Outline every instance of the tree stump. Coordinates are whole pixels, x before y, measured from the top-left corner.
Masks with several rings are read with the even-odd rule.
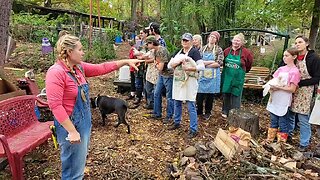
[[[256,137],[258,134],[259,136],[259,119],[258,115],[253,113],[248,110],[236,109],[232,109],[229,113],[228,120],[229,126],[238,127],[248,132],[254,137]]]

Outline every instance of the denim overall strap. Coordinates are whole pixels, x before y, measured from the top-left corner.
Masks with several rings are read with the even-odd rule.
[[[77,131],[79,132],[81,140],[80,144],[72,144],[65,138],[68,136],[68,132],[64,128],[56,119],[54,123],[56,127],[57,137],[60,148],[61,159],[62,165],[62,173],[61,180],[78,180],[83,179],[86,160],[86,156],[87,156],[90,138],[91,130],[91,115],[89,93],[89,88],[88,84],[84,84],[78,87],[78,92],[75,105],[72,113],[70,118]],[[86,98],[86,102],[83,101],[81,97],[81,89],[83,90]],[[76,79],[69,72],[68,75],[77,83]]]
[[[216,68],[210,68],[206,67],[205,70],[201,71],[200,73],[200,77],[198,81],[199,83],[198,93],[220,93],[220,84],[221,78],[220,71],[220,67]],[[203,52],[203,58],[202,56],[203,61],[214,61],[215,59],[215,55],[211,52]]]

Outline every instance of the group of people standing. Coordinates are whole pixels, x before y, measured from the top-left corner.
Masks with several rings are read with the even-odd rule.
[[[272,142],[277,135],[278,141],[284,142],[291,141],[297,122],[300,130],[300,142],[299,151],[305,151],[309,148],[311,136],[311,124],[317,125],[318,136],[320,137],[320,122],[319,109],[312,107],[315,103],[314,99],[316,98],[317,90],[320,78],[320,59],[316,52],[309,48],[309,39],[303,36],[297,36],[295,39],[295,46],[286,50],[283,57],[284,66],[279,67],[277,71],[273,75],[274,78],[281,78],[286,80],[287,84],[286,86],[273,86],[271,96],[267,106],[267,110],[270,111],[271,117],[271,124],[268,133],[267,141]],[[316,102],[319,103],[319,96]],[[320,146],[318,148],[320,151]]]
[[[205,121],[210,119],[213,107],[215,94],[223,93],[224,97],[222,112],[222,117],[227,117],[230,110],[234,108],[240,108],[245,73],[251,69],[253,58],[252,53],[244,47],[245,41],[244,35],[240,33],[234,36],[231,46],[224,50],[218,45],[220,38],[220,34],[216,31],[211,32],[208,37],[207,43],[203,46],[201,35],[193,35],[187,32],[181,36],[181,49],[171,55],[166,48],[166,44],[161,36],[159,30],[160,26],[156,23],[151,23],[148,27],[140,31],[141,39],[139,39],[139,46],[135,43],[131,43],[132,46],[129,53],[132,59],[141,59],[145,60],[145,64],[139,65],[144,67],[131,74],[131,79],[137,78],[139,74],[144,74],[144,81],[140,81],[131,82],[131,90],[136,90],[136,97],[134,103],[139,104],[142,98],[142,90],[137,90],[140,86],[140,82],[144,82],[144,91],[147,103],[145,109],[151,109],[152,111],[148,117],[155,119],[162,119],[162,92],[165,92],[167,105],[166,110],[166,116],[163,120],[163,124],[170,124],[169,130],[179,129],[182,118],[182,105],[184,101],[187,105],[190,122],[190,129],[188,134],[188,138],[192,138],[196,136],[198,132],[198,117],[203,118]],[[127,99],[133,99],[133,91]]]
[[[160,42],[159,40],[163,41],[158,30],[154,34],[154,26],[157,30],[160,26],[155,23],[151,23],[149,27],[149,36],[146,36],[142,43],[151,53],[146,56],[136,58],[141,59],[145,59],[148,66],[146,79],[150,73],[150,66],[154,66],[153,73],[155,81],[145,89],[154,89],[154,91],[146,90],[147,104],[146,109],[153,109],[150,116],[151,118],[158,119],[162,118],[161,93],[165,90],[167,103],[166,114],[163,123],[172,125],[167,129],[172,130],[179,129],[182,118],[182,105],[184,101],[187,105],[190,122],[190,129],[188,137],[192,138],[196,136],[198,131],[198,117],[206,120],[210,119],[213,107],[215,94],[222,93],[223,97],[222,111],[221,115],[225,118],[228,116],[231,109],[240,108],[243,88],[246,73],[250,71],[253,61],[253,55],[251,51],[244,47],[246,41],[244,36],[241,32],[233,37],[231,46],[223,50],[218,44],[221,35],[216,31],[211,32],[208,37],[206,46],[203,44],[201,35],[193,35],[187,32],[181,36],[181,44],[182,48],[170,56],[165,44]],[[293,133],[298,123],[300,130],[300,150],[303,151],[307,149],[310,143],[311,133],[311,124],[316,124],[320,125],[320,120],[315,118],[310,119],[310,115],[313,109],[313,117],[320,117],[315,109],[310,106],[314,101],[315,96],[320,78],[320,60],[315,51],[309,49],[309,39],[303,36],[297,36],[295,39],[295,46],[286,50],[283,57],[284,66],[281,66],[273,75],[274,78],[286,78],[287,86],[272,86],[272,91],[270,99],[267,106],[267,110],[270,111],[271,123],[268,132],[267,142],[271,142],[277,137],[278,141],[285,142],[292,139]],[[320,138],[320,126],[317,127]],[[151,81],[145,80],[147,84]]]
[[[61,35],[57,43],[58,58],[55,64],[48,69],[46,76],[46,91],[49,106],[53,114],[62,165],[62,172],[61,179],[83,179],[86,159],[90,140],[92,126],[89,93],[89,88],[86,78],[102,75],[117,70],[124,65],[128,65],[133,68],[132,76],[137,97],[135,102],[140,103],[144,88],[147,101],[147,108],[152,110],[150,117],[159,120],[162,116],[162,93],[164,88],[167,102],[165,123],[171,123],[169,130],[179,129],[182,118],[182,103],[186,101],[190,120],[190,130],[187,138],[194,138],[198,132],[198,116],[203,116],[204,120],[210,118],[214,96],[215,93],[223,93],[223,99],[222,115],[226,117],[231,109],[240,107],[245,73],[251,70],[253,55],[249,50],[243,47],[245,43],[244,35],[240,33],[233,37],[232,45],[223,51],[218,45],[220,34],[216,31],[210,33],[207,45],[202,47],[202,39],[187,32],[181,36],[181,49],[171,56],[166,48],[164,40],[160,35],[159,24],[151,23],[149,27],[140,32],[143,36],[141,43],[137,49],[132,47],[130,51],[130,57],[135,59],[129,59],[98,64],[92,64],[83,62],[84,51],[79,38],[69,34]],[[287,78],[287,86],[283,87],[273,86],[272,100],[268,105],[268,109],[271,113],[271,126],[268,132],[268,140],[273,141],[278,132],[280,139],[285,140],[292,135],[295,124],[295,117],[299,117],[301,151],[309,147],[311,134],[311,124],[320,125],[320,115],[318,109],[320,105],[320,97],[316,99],[314,109],[310,105],[315,93],[320,93],[315,87],[319,82],[320,76],[320,60],[314,51],[308,48],[309,44],[308,39],[299,35],[295,40],[295,49],[289,49],[285,51],[283,60],[287,65],[278,69],[273,77],[282,76]],[[287,97],[279,104],[277,98],[282,91],[286,91],[279,96]],[[285,108],[285,112],[278,112],[278,107]],[[205,110],[203,115],[203,102],[205,102]],[[320,137],[320,128],[317,129]],[[293,63],[296,58],[298,63]]]

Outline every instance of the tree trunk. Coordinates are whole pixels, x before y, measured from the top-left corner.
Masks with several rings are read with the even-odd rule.
[[[137,19],[137,4],[138,0],[131,0],[131,20],[135,22]]]
[[[259,116],[250,112],[249,110],[236,109],[232,109],[229,114],[228,119],[229,126],[232,126],[237,128],[239,127],[244,130],[250,133],[252,135],[250,136],[257,137],[255,136],[259,135]]]
[[[320,18],[320,0],[315,0],[314,3],[313,13],[311,25],[310,32],[309,41],[310,39],[310,47],[311,49],[315,49],[316,42],[319,28]]]
[[[8,36],[9,28],[9,21],[10,13],[12,6],[12,0],[1,0],[0,3],[0,18],[1,16],[0,25],[0,66],[3,66],[5,61],[7,45]]]
[[[141,0],[141,16],[145,15],[144,14],[144,0]]]

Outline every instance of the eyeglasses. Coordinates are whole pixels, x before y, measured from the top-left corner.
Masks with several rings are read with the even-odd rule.
[[[184,42],[189,42],[189,40],[183,39],[181,40]]]

